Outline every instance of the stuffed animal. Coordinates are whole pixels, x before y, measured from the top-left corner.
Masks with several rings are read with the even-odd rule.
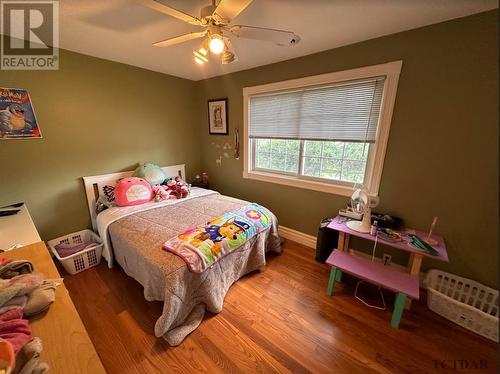
[[[141,165],[135,170],[133,175],[140,178],[144,179],[149,182],[151,186],[161,184],[166,180],[166,176],[162,169],[158,166],[150,163],[146,163]]]
[[[96,200],[95,207],[96,214],[98,214],[103,211],[107,209],[111,206],[112,206],[112,203],[109,202],[105,196],[102,195]]]
[[[117,183],[114,192],[115,202],[117,206],[124,206],[137,205],[142,204],[151,200],[153,195],[151,185],[145,180],[141,178],[132,177],[120,179]]]
[[[187,197],[189,193],[190,189],[188,184],[179,177],[174,177],[176,178],[171,178],[165,181],[163,184],[166,185],[168,191],[170,191],[170,194],[178,199]]]
[[[152,187],[155,202],[160,202],[160,201],[169,199],[171,193],[165,186],[161,185],[156,185]]]
[[[188,184],[183,180],[179,177],[175,177],[175,180],[177,188],[178,193],[180,193],[181,197],[181,198],[185,198],[189,194],[190,188],[189,184]]]
[[[115,186],[105,185],[103,188],[103,192],[106,199],[108,203],[113,203],[115,199],[114,195],[115,191]]]
[[[175,195],[176,187],[177,186],[175,180],[172,178],[168,178],[170,179],[165,180],[163,184],[166,188],[167,192],[168,190],[172,196]]]

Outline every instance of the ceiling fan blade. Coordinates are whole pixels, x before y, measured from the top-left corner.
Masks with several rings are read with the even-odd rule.
[[[300,37],[292,32],[288,31],[257,27],[248,26],[240,25],[236,25],[229,28],[229,31],[238,37],[258,40],[269,41],[281,46],[289,46],[297,44],[300,40]]]
[[[241,13],[253,0],[221,0],[217,6],[214,12],[214,16],[218,17],[222,21],[228,23],[231,21]]]
[[[160,12],[176,18],[194,25],[202,25],[201,20],[196,17],[190,15],[160,3],[154,0],[139,0],[141,4],[149,8]]]
[[[229,38],[225,37],[223,38],[225,45],[225,49],[223,53],[221,55],[221,64],[230,64],[230,63],[238,61],[238,57],[235,51]]]
[[[206,30],[201,32],[194,32],[185,34],[172,38],[167,39],[154,43],[153,42],[153,46],[160,47],[165,47],[185,42],[191,40],[203,37],[207,34]]]

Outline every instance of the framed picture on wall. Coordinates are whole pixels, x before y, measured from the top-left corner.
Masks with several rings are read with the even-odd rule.
[[[228,125],[227,98],[222,99],[216,99],[208,101],[208,107],[209,129],[209,134],[214,135],[228,135]]]
[[[17,139],[38,138],[42,137],[36,118],[30,97],[27,91],[23,89],[9,88],[0,88],[0,139]]]

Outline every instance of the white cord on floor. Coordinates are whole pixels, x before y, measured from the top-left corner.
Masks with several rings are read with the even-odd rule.
[[[366,302],[357,295],[359,286],[362,283],[366,281],[362,280],[357,283],[355,290],[354,297],[360,301],[365,305],[369,307],[381,310],[386,310],[386,305],[384,297],[380,287],[378,287],[381,297],[383,305],[383,307],[375,306],[377,305],[372,305]],[[372,252],[372,256],[371,261],[374,262],[375,255],[376,251],[376,247],[378,242],[378,231],[376,231],[374,244]]]
[[[355,289],[354,297],[360,301],[365,305],[369,307],[381,310],[386,310],[386,305],[384,297],[380,287],[378,287],[381,298],[382,299],[383,307],[375,306],[377,305],[372,305],[366,302],[357,295],[359,285],[364,282],[366,281],[362,280],[358,282]]]

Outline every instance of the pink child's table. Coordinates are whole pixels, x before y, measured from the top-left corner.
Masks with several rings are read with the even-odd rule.
[[[443,238],[434,234],[432,238],[436,240],[439,244],[432,246],[438,253],[438,255],[434,256],[424,251],[414,247],[403,241],[397,242],[392,242],[384,240],[379,237],[377,242],[397,249],[402,250],[410,253],[410,259],[408,265],[408,270],[410,274],[415,275],[419,274],[423,257],[429,257],[441,261],[448,262],[449,260],[445,244]],[[328,226],[328,228],[336,230],[339,232],[339,236],[337,250],[344,251],[348,249],[350,235],[373,241],[375,240],[375,236],[372,236],[368,233],[360,233],[350,229],[345,223],[339,223],[340,216],[336,216]],[[399,233],[414,233],[422,238],[426,238],[427,234],[417,230],[409,229],[404,230]]]
[[[342,271],[390,290],[396,292],[396,297],[391,324],[394,328],[398,328],[407,296],[414,299],[419,299],[419,274],[423,257],[430,257],[442,261],[448,262],[448,257],[443,238],[435,235],[431,237],[438,242],[432,247],[437,251],[437,255],[433,255],[412,246],[406,242],[402,241],[397,242],[387,241],[379,237],[378,242],[410,253],[407,273],[392,266],[385,266],[379,262],[373,262],[368,259],[348,253],[348,248],[351,235],[372,241],[376,241],[374,236],[352,230],[341,221],[338,215],[327,227],[339,231],[338,246],[325,262],[332,267],[327,293],[332,296],[335,280],[340,282]],[[424,239],[428,234],[415,230],[408,229],[400,233],[413,233]],[[409,301],[406,306],[409,308]]]

